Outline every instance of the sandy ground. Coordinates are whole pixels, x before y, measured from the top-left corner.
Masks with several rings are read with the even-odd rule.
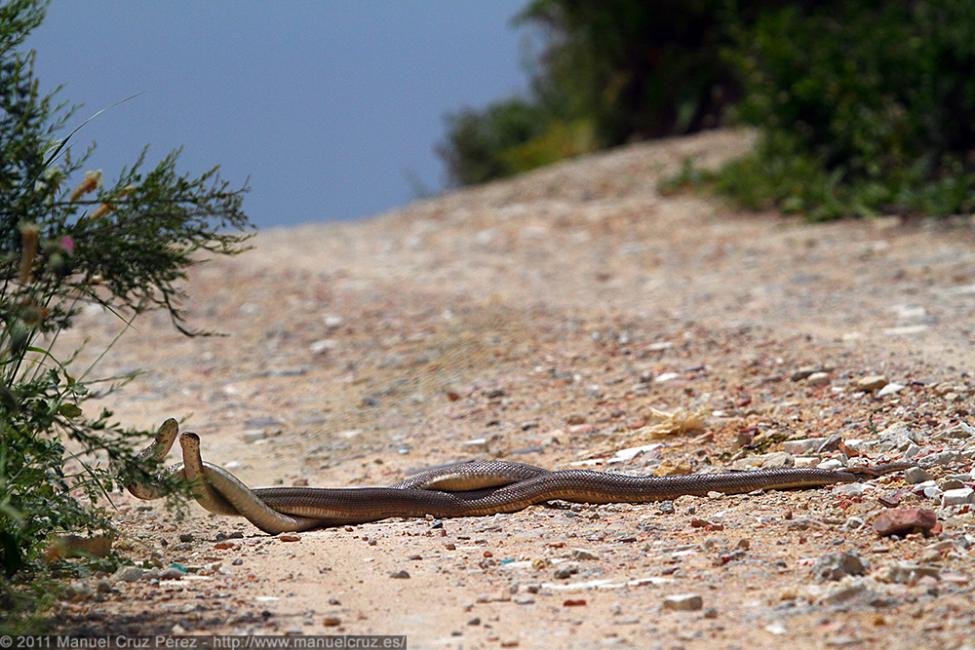
[[[412,648],[773,647],[973,647],[973,505],[943,505],[941,493],[973,482],[972,377],[975,359],[975,227],[970,220],[805,224],[772,214],[746,214],[695,196],[662,197],[655,184],[688,157],[708,166],[747,149],[747,135],[723,132],[628,148],[565,163],[515,179],[426,201],[368,221],[261,232],[248,254],[199,266],[188,284],[190,322],[230,336],[186,340],[158,314],[138,322],[101,365],[102,375],[142,367],[147,373],[110,402],[122,422],[153,427],[171,415],[202,436],[205,459],[229,468],[250,485],[385,485],[420,467],[477,456],[508,458],[552,468],[579,467],[644,474],[847,459],[847,453],[892,459],[911,453],[934,482],[908,486],[900,475],[849,488],[703,498],[683,497],[666,504],[534,507],[512,515],[452,520],[397,520],[303,533],[294,542],[265,535],[241,520],[213,517],[194,505],[185,519],[124,494],[117,499],[123,550],[151,569],[132,581],[94,576],[91,593],[62,605],[63,627],[74,632],[406,634]],[[870,525],[887,507],[880,500],[936,510],[943,531],[932,537],[881,538]],[[647,430],[653,410],[704,409],[712,413],[705,432],[654,439]],[[95,352],[118,331],[118,320],[95,311],[84,314],[69,346],[88,336]],[[816,574],[842,553],[858,556],[864,567],[844,565],[828,578]],[[858,379],[881,374],[891,384],[884,393],[856,391]],[[669,609],[666,598],[684,593],[701,596],[700,609]],[[842,436],[841,448],[797,441]]]

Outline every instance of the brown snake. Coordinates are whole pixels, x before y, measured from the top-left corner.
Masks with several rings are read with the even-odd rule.
[[[717,492],[730,494],[772,489],[799,489],[854,482],[912,467],[912,462],[829,470],[812,468],[790,468],[659,477],[642,477],[585,470],[551,471],[525,464],[502,461],[471,461],[446,465],[419,474],[391,487],[340,488],[276,487],[251,489],[225,469],[201,460],[199,436],[188,432],[178,436],[185,461],[168,469],[174,473],[182,473],[193,485],[193,496],[205,509],[218,514],[242,516],[268,534],[367,522],[393,517],[449,517],[480,516],[517,511],[534,504],[555,500],[585,503],[646,502]],[[143,457],[162,460],[178,437],[177,421],[170,419],[162,425],[153,443],[143,452]],[[165,495],[151,484],[131,480],[125,487],[138,498],[155,499]]]

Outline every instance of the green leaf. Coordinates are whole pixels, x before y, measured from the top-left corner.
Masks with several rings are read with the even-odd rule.
[[[61,405],[58,409],[59,414],[68,418],[74,418],[82,415],[82,409],[74,403],[66,403]]]

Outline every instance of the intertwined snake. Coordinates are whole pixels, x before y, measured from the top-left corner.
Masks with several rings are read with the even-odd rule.
[[[705,495],[711,492],[731,494],[757,490],[810,488],[858,481],[911,467],[911,462],[840,469],[790,468],[659,477],[641,477],[584,470],[551,471],[525,464],[502,461],[472,461],[445,465],[420,474],[391,487],[343,488],[275,487],[251,489],[222,467],[201,461],[199,436],[189,432],[179,435],[184,462],[168,469],[190,480],[196,501],[207,510],[218,514],[242,516],[269,534],[374,521],[392,517],[449,517],[480,516],[518,511],[530,505],[555,500],[585,503],[644,502],[672,499],[684,495]],[[170,418],[160,428],[153,443],[143,452],[143,457],[162,461],[178,436],[178,423]],[[166,494],[148,481],[131,480],[125,487],[141,499],[156,499]]]

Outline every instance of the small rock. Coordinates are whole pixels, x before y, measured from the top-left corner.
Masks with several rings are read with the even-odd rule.
[[[133,566],[127,566],[125,567],[120,567],[112,576],[114,580],[126,582],[135,582],[141,579],[145,574],[145,570],[139,567]]]
[[[882,389],[889,383],[887,377],[880,375],[872,375],[859,378],[854,383],[854,388],[859,391],[864,392],[873,392]]]
[[[467,451],[482,453],[487,453],[489,449],[488,439],[482,437],[465,441],[461,446]]]
[[[694,611],[703,609],[703,598],[697,594],[678,594],[665,597],[662,604],[663,609],[677,611]]]
[[[856,551],[848,551],[840,553],[828,553],[820,557],[813,566],[813,574],[821,580],[837,581],[848,575],[862,575],[866,573],[868,566]]]
[[[840,460],[834,459],[828,459],[818,464],[818,469],[833,470],[844,468],[844,464]]]
[[[405,570],[399,570],[401,571],[394,572],[390,574],[390,578],[397,579],[408,579],[412,576]]]
[[[860,529],[866,523],[862,518],[855,516],[850,516],[842,526],[843,530],[851,531]]]
[[[832,490],[832,494],[844,496],[862,496],[868,491],[869,486],[863,483],[848,483],[835,486]]]
[[[907,469],[904,474],[904,480],[909,484],[916,484],[932,480],[932,476],[922,468],[917,466],[914,466]]]
[[[341,625],[341,619],[337,616],[326,616],[323,620],[323,626],[328,627],[335,627]]]
[[[326,329],[332,330],[336,329],[342,326],[344,319],[340,315],[326,314],[323,318]]]
[[[301,540],[301,536],[294,534],[285,534],[277,535],[277,539],[282,542],[297,542]]]
[[[76,581],[69,584],[64,591],[64,595],[67,599],[75,601],[83,601],[93,597],[93,591],[91,587],[88,583],[81,581]]]
[[[916,532],[921,532],[927,535],[938,525],[937,516],[933,510],[918,508],[896,508],[883,513],[875,519],[872,525],[874,529],[880,536],[903,535]]]
[[[809,439],[792,440],[788,440],[782,443],[783,450],[788,453],[796,455],[806,455],[817,450],[822,443],[827,439],[825,438],[807,438]]]
[[[573,560],[597,560],[600,558],[596,554],[588,550],[584,549],[573,549],[571,552],[571,556]]]
[[[890,382],[884,386],[877,392],[877,396],[882,397],[894,394],[904,389],[905,387],[904,385],[894,382]]]
[[[577,566],[569,564],[558,567],[554,572],[554,577],[557,579],[567,579],[578,572],[579,570]]]
[[[940,488],[945,491],[961,489],[966,487],[965,480],[951,477],[946,477],[939,485]]]
[[[804,366],[795,371],[790,377],[791,381],[798,382],[808,378],[818,373],[824,374],[830,370],[829,368],[818,366]]]
[[[919,463],[924,467],[944,466],[967,462],[963,453],[959,451],[948,450],[929,455],[919,459]]]
[[[929,565],[921,565],[909,562],[899,562],[888,567],[886,579],[890,582],[901,584],[915,584],[921,577],[928,576],[936,579],[940,579],[940,568]]]
[[[179,535],[179,541],[184,543],[189,542],[193,542],[194,538],[193,534],[189,533],[183,533]]]
[[[519,605],[529,605],[535,603],[535,599],[531,596],[526,594],[521,594],[513,597],[512,602]]]
[[[945,491],[942,496],[942,506],[948,506],[961,505],[975,502],[975,490],[968,487],[958,488]]]
[[[254,443],[267,438],[268,436],[267,432],[262,430],[253,430],[249,431],[245,431],[242,435],[244,442],[249,443]]]
[[[673,514],[675,511],[674,505],[672,501],[666,500],[668,501],[663,501],[658,504],[657,507],[658,512],[662,514]]]
[[[320,339],[313,342],[309,345],[309,350],[314,354],[321,355],[334,350],[338,348],[338,343],[332,339]]]
[[[818,372],[810,374],[805,383],[810,386],[824,386],[830,384],[830,377],[828,373],[824,372]]]
[[[169,567],[161,572],[158,577],[162,580],[178,580],[182,578],[185,573],[179,569],[175,567]]]
[[[274,417],[260,417],[256,418],[252,418],[245,420],[244,425],[245,429],[257,429],[275,427],[283,425],[284,422]]]
[[[836,604],[845,602],[865,593],[867,589],[866,585],[861,578],[856,578],[847,576],[841,583],[831,590],[824,596],[823,601],[829,604]]]

